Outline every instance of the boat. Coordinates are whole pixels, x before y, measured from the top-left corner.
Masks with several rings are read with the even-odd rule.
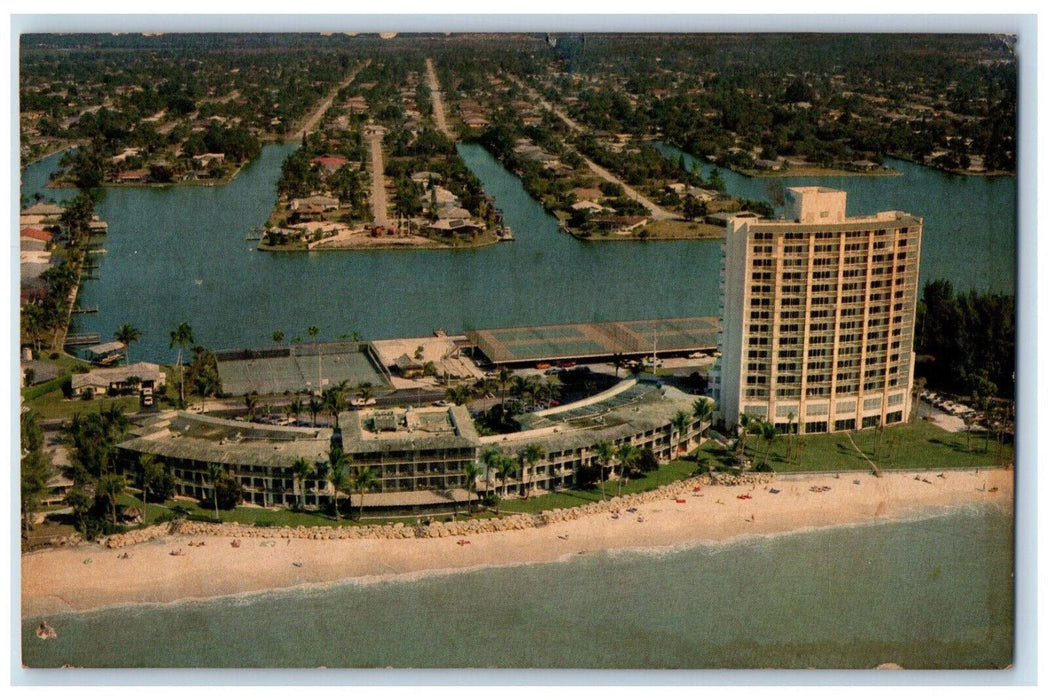
[[[511,241],[515,240],[515,238],[510,227],[505,225],[500,231],[497,236],[497,237],[500,242]]]

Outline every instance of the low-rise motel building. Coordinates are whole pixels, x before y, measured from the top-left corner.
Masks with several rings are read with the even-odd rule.
[[[867,216],[846,217],[846,192],[824,187],[788,187],[788,209],[783,219],[762,219],[751,213],[728,221],[721,268],[722,283],[720,357],[711,374],[719,417],[729,426],[737,424],[742,414],[773,423],[778,429],[818,434],[903,423],[910,413],[914,363],[913,343],[923,219],[900,211],[887,211]]]
[[[617,447],[624,443],[651,449],[661,462],[697,445],[702,427],[693,414],[695,400],[708,400],[650,380],[628,379],[588,399],[520,417],[521,432],[481,436],[465,406],[381,407],[350,411],[340,416],[340,430],[324,427],[270,426],[179,411],[161,413],[132,429],[132,437],[118,445],[118,458],[132,474],[137,469],[138,455],[150,455],[172,469],[177,495],[205,499],[212,495],[209,466],[216,463],[240,483],[243,502],[264,507],[292,506],[302,503],[310,509],[330,503],[335,492],[321,470],[300,481],[291,466],[301,457],[312,465],[326,465],[332,445],[340,443],[351,467],[369,467],[376,478],[364,496],[364,509],[400,512],[449,507],[489,493],[550,491],[575,485],[579,468],[595,464],[597,443],[606,441]],[[505,482],[483,469],[483,456],[490,448],[518,460],[522,471]],[[540,444],[544,453],[535,463],[523,463],[523,451],[530,444]],[[473,463],[481,465],[481,476],[469,485],[464,469]],[[671,420],[681,410],[688,415],[688,425],[678,433]],[[359,508],[359,494],[350,488],[340,499]]]

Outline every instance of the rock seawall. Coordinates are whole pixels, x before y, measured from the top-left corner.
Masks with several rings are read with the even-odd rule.
[[[767,484],[775,479],[772,473],[759,474],[702,476],[682,481],[650,491],[617,497],[583,506],[545,511],[538,514],[515,514],[480,520],[475,519],[447,522],[434,522],[412,526],[399,523],[377,525],[260,527],[235,523],[206,523],[185,520],[155,525],[110,536],[102,543],[109,548],[121,548],[171,535],[276,539],[412,539],[454,537],[535,528],[585,517],[613,512],[691,493],[695,487],[703,487],[713,484],[730,486]]]

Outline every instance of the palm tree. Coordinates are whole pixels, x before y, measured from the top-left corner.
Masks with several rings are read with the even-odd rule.
[[[746,436],[749,432],[753,423],[753,419],[747,414],[744,413],[739,416],[738,430],[739,434],[739,460],[741,464],[745,459],[745,448]]]
[[[505,405],[505,392],[507,384],[508,384],[513,376],[511,370],[505,366],[500,366],[498,370],[497,379],[501,392],[501,403]]]
[[[274,342],[279,346],[282,341],[284,340],[285,336],[284,332],[281,330],[277,330],[273,332],[272,338]]]
[[[364,381],[358,385],[357,391],[360,398],[366,401],[372,398],[375,392],[374,387],[371,382]]]
[[[346,408],[345,388],[346,382],[344,381],[334,387],[330,387],[323,392],[322,397],[322,403],[327,410],[332,414],[335,429],[339,430],[339,416]]]
[[[499,461],[501,457],[501,453],[495,448],[489,447],[481,454],[481,460],[485,469],[485,479],[488,492],[491,490],[491,485],[492,475],[498,471]]]
[[[330,448],[328,454],[328,467],[329,469],[328,478],[333,490],[334,503],[336,520],[341,520],[341,515],[338,506],[339,493],[349,487],[350,483],[350,478],[347,470],[349,466],[350,462],[349,458],[342,449],[336,445]]]
[[[770,455],[770,451],[772,443],[778,434],[778,430],[772,421],[759,421],[757,424],[757,429],[761,438],[765,440],[765,450],[762,462],[762,466],[767,466],[768,459]]]
[[[330,471],[329,464],[325,461],[317,461],[313,467],[313,474],[316,486],[314,490],[315,499],[314,504],[318,510],[320,507],[320,483],[326,480]]]
[[[297,394],[288,405],[287,410],[288,417],[291,418],[297,423],[299,417],[303,410],[303,403],[300,397]]]
[[[974,417],[969,415],[963,416],[963,421],[967,438],[967,450],[971,453],[971,439],[972,429],[976,422]]]
[[[130,344],[140,339],[142,335],[142,331],[130,323],[123,323],[117,330],[115,334],[115,339],[124,344],[125,352],[125,365],[129,365],[129,348]]]
[[[299,483],[300,501],[300,508],[304,509],[305,505],[305,480],[313,473],[314,469],[312,464],[304,457],[300,456],[295,459],[291,465],[291,469]]]
[[[158,482],[163,473],[162,465],[156,462],[154,456],[146,453],[140,453],[138,456],[138,465],[140,470],[142,502],[143,502],[143,523],[146,523],[147,513],[147,508],[148,490]]]
[[[191,328],[187,322],[183,321],[170,334],[170,348],[179,347],[178,354],[177,365],[179,369],[180,406],[184,406],[185,402],[184,387],[184,375],[182,361],[182,352],[193,344],[194,340]]]
[[[312,424],[314,428],[316,426],[317,416],[320,411],[323,407],[323,404],[317,396],[311,395],[307,406],[312,418]]]
[[[710,426],[709,424],[712,418],[714,411],[714,405],[712,400],[700,398],[694,401],[692,405],[693,411],[693,416],[698,420],[699,426],[699,435],[700,441]]]
[[[683,435],[690,422],[690,417],[686,411],[678,410],[672,417],[669,424],[673,427],[677,434],[677,449],[672,458],[677,456],[681,450],[681,446],[684,442]]]
[[[531,484],[534,479],[534,471],[535,465],[547,454],[545,449],[540,443],[529,443],[524,449],[521,454],[522,486],[525,490],[524,494],[526,498],[530,494]],[[531,468],[531,481],[527,477],[527,471],[525,467]]]
[[[116,511],[117,501],[125,488],[125,482],[123,476],[118,474],[109,473],[101,475],[96,482],[96,493],[104,499],[108,504],[111,511],[111,521],[115,526],[117,519],[117,515]]]
[[[620,353],[613,353],[612,363],[615,369],[615,374],[616,380],[619,376],[620,369],[624,367],[626,363],[624,356]]]
[[[321,391],[322,383],[322,371],[321,358],[318,347],[318,342],[319,328],[315,326],[310,326],[307,331],[307,334],[314,340],[314,348],[316,352],[318,360],[318,381],[316,389],[317,393]]]
[[[356,465],[354,471],[352,482],[356,489],[360,493],[359,513],[358,520],[362,520],[363,515],[364,499],[365,492],[372,487],[377,480],[376,475],[370,466]]]
[[[617,449],[616,456],[620,464],[620,476],[618,484],[618,491],[617,495],[621,496],[621,491],[624,480],[628,483],[629,476],[639,456],[639,449],[635,446],[628,442],[625,442]]]
[[[472,495],[476,492],[476,481],[485,470],[476,462],[469,462],[463,469],[463,475],[467,491],[467,513],[471,514]]]
[[[615,451],[613,444],[603,439],[595,445],[596,456],[599,464],[599,474],[602,496],[602,500],[606,500],[605,484],[605,470],[610,464],[614,457]]]
[[[219,482],[225,477],[225,471],[221,465],[210,462],[207,466],[207,472],[208,478],[212,486],[212,497],[214,509],[214,517],[216,521],[219,519],[218,508],[218,488]]]
[[[546,376],[544,388],[547,395],[547,399],[550,403],[557,396],[563,387],[563,382],[557,374]]]
[[[508,496],[507,487],[507,483],[510,478],[520,477],[520,464],[515,458],[509,455],[503,455],[501,458],[501,472],[503,484],[503,497]]]
[[[460,384],[447,389],[445,394],[447,399],[456,405],[460,406],[469,402],[472,397],[472,391],[470,386],[466,384]]]
[[[244,393],[244,403],[247,410],[249,421],[254,421],[255,411],[258,405],[258,396],[255,392]]]
[[[924,377],[917,377],[914,382],[912,392],[912,402],[911,415],[908,417],[911,423],[917,416],[919,412],[919,399],[921,394],[925,388],[928,380]]]

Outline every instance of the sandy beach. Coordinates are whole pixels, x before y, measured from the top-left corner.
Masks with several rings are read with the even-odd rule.
[[[373,580],[454,570],[550,561],[599,550],[671,547],[748,535],[782,533],[811,528],[864,523],[911,517],[919,509],[988,502],[1011,510],[1014,494],[1012,470],[984,470],[889,473],[877,478],[868,473],[785,477],[760,485],[708,486],[632,505],[623,497],[618,513],[608,512],[529,529],[432,539],[325,539],[242,538],[240,547],[231,547],[232,537],[172,535],[121,549],[109,549],[96,544],[64,547],[22,555],[22,615],[44,615],[133,603],[160,603],[352,580]]]

